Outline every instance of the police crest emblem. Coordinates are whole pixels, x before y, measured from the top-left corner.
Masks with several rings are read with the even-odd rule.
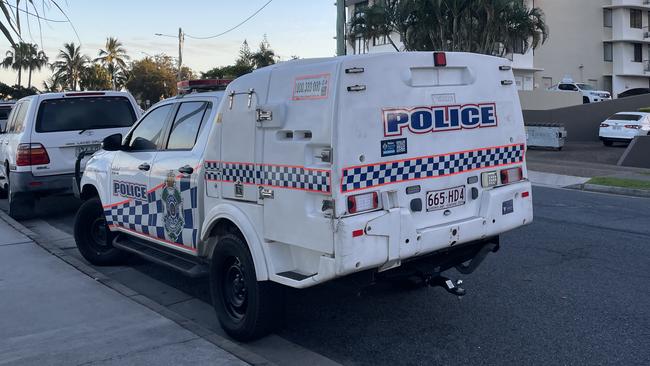
[[[171,241],[177,241],[181,234],[185,223],[183,215],[183,202],[179,191],[176,187],[176,181],[173,172],[169,172],[163,189],[162,196],[164,207],[164,214],[163,218],[165,230]]]

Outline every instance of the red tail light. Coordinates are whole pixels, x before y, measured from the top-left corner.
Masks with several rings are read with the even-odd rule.
[[[47,152],[43,145],[38,143],[34,143],[30,144],[20,144],[17,149],[16,164],[18,166],[23,166],[40,165],[49,164],[50,160]]]
[[[602,128],[610,127],[610,125],[606,123],[601,123],[600,126]]]
[[[435,52],[434,55],[434,65],[437,67],[444,67],[447,65],[446,54],[443,52]]]
[[[502,184],[508,184],[516,182],[523,180],[523,175],[522,168],[520,167],[514,167],[516,168],[505,169],[500,171],[501,183]]]
[[[626,125],[623,127],[630,129],[641,129],[641,126],[639,125]]]
[[[366,211],[374,210],[379,207],[378,201],[379,201],[377,192],[371,192],[357,195],[349,196],[347,199],[348,213],[353,214]]]

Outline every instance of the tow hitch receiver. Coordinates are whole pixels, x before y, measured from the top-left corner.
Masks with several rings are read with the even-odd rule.
[[[425,280],[426,284],[432,287],[439,286],[443,288],[448,292],[459,297],[465,296],[466,292],[461,286],[463,282],[462,280],[457,280],[454,284],[454,281],[446,277],[442,276],[437,276],[435,277],[431,277]]]

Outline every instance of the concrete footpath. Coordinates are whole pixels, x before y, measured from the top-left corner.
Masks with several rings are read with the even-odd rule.
[[[4,213],[0,218],[0,365],[179,365],[183,364],[200,365],[247,365],[245,362],[169,319],[84,274],[39,246],[35,242],[8,223]]]

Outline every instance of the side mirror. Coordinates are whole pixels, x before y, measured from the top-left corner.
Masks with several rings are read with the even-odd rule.
[[[122,150],[122,134],[117,133],[119,134],[115,134],[108,136],[103,140],[102,145],[102,149],[106,150],[107,151],[117,151]]]

